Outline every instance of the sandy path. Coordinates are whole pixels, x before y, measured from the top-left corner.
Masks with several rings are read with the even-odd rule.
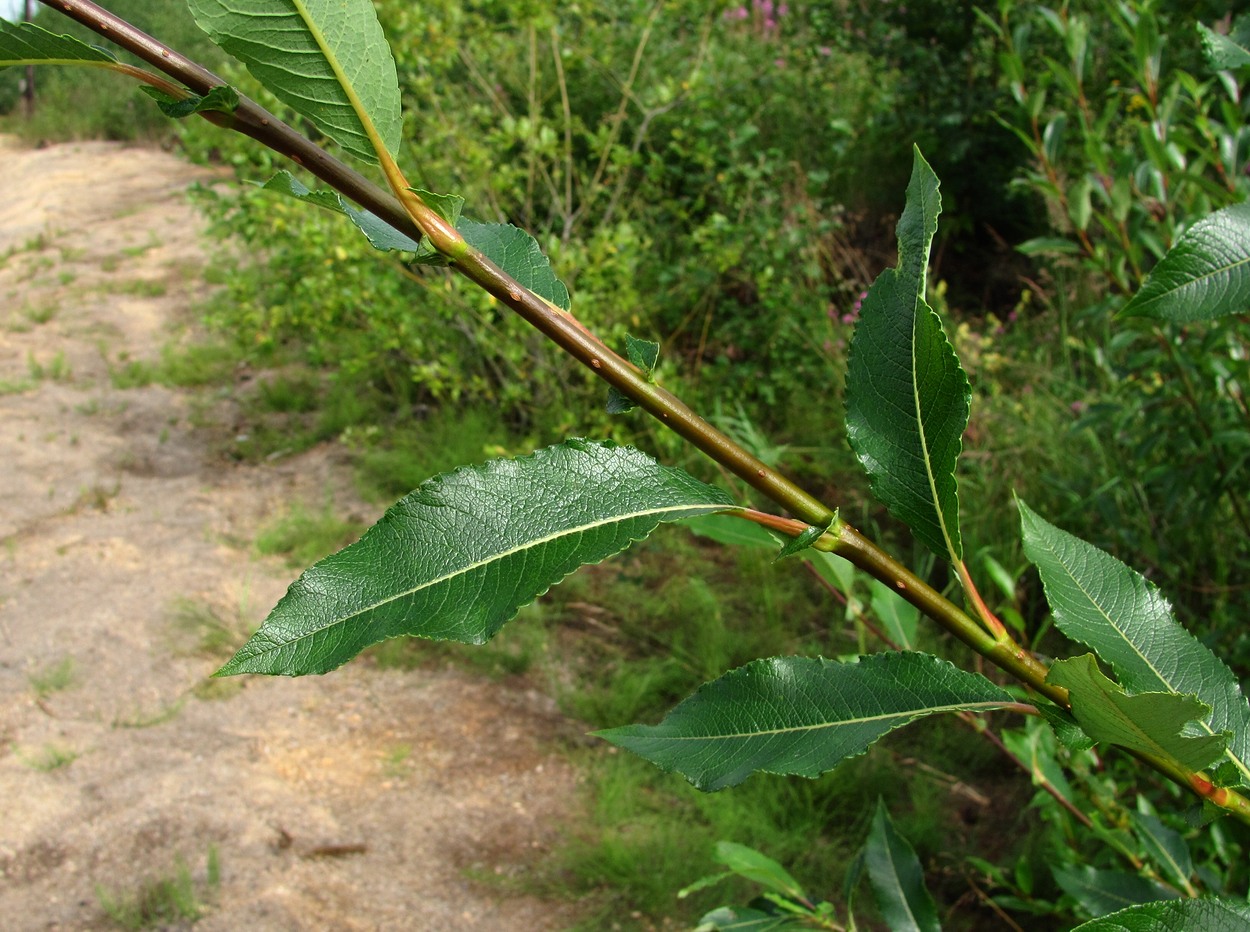
[[[186,325],[200,282],[199,220],[180,193],[199,172],[160,152],[93,143],[28,151],[0,138],[0,257],[0,312],[0,929],[110,929],[95,890],[135,891],[143,879],[172,874],[179,859],[191,867],[209,907],[196,929],[556,929],[572,923],[574,909],[470,882],[465,870],[516,876],[543,859],[574,796],[574,776],[552,749],[554,737],[576,732],[541,695],[446,671],[386,672],[358,662],[326,678],[241,680],[205,687],[215,662],[178,618],[197,605],[242,635],[283,593],[291,572],[252,553],[255,529],[293,497],[348,484],[326,450],[261,468],[223,464],[189,422],[191,395],[158,387],[124,390],[111,387],[105,358],[155,359],[178,325]],[[214,892],[202,887],[209,848],[217,851],[222,879]]]

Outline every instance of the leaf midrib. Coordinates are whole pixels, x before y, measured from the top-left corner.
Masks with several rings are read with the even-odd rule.
[[[715,503],[704,506],[688,503],[638,511],[559,530],[481,559],[418,585],[367,605],[347,615],[339,616],[325,624],[268,648],[249,654],[247,660],[284,649],[350,621],[355,618],[449,580],[469,574],[475,570],[514,555],[571,535],[584,533],[594,529],[646,517],[706,507],[726,510],[724,503]]]
[[[971,703],[951,703],[934,706],[923,706],[915,709],[799,726],[750,732],[726,733],[714,735],[688,736],[677,735],[669,736],[649,736],[660,740],[683,741],[718,741],[770,736],[840,727],[861,724],[866,724],[917,715],[923,713],[937,714],[947,712],[969,710],[985,710],[1003,707],[1011,702],[1010,698],[999,700],[988,700]]]

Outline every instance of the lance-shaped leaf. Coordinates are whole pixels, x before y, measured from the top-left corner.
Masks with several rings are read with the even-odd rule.
[[[1120,313],[1127,316],[1142,316],[1181,322],[1204,320],[1250,311],[1250,204],[1242,203],[1215,212],[1187,229],[1150,274],[1149,279]]]
[[[883,802],[879,800],[865,848],[865,864],[878,905],[887,924],[893,932],[939,932],[940,928],[936,905],[925,885],[922,868],[912,846],[894,827]]]
[[[1149,903],[1167,897],[1176,897],[1175,893],[1161,884],[1138,875],[1112,870],[1100,870],[1090,866],[1075,867],[1052,867],[1052,874],[1064,892],[1075,898],[1085,910],[1095,916],[1101,916],[1122,910],[1128,905]],[[1173,927],[1178,930],[1189,927]]]
[[[1233,732],[1225,755],[1239,775],[1237,784],[1250,786],[1250,707],[1235,676],[1219,658],[1175,621],[1169,604],[1153,584],[1114,557],[1045,521],[1019,501],[1025,554],[1038,568],[1057,627],[1069,637],[1089,647],[1113,669],[1121,685],[1134,693],[1165,692],[1196,696],[1211,709],[1210,716],[1191,733],[1210,735]]]
[[[849,663],[798,657],[759,659],[702,686],[698,691],[675,707],[658,726],[634,725],[599,731],[597,735],[657,764],[666,771],[678,771],[699,789],[712,791],[735,785],[757,771],[815,777],[866,751],[880,737],[915,720],[935,713],[996,708],[1012,701],[1010,695],[980,675],[965,672],[931,655],[915,652],[883,652]]]
[[[1080,925],[1073,932],[1187,932],[1194,929],[1203,932],[1246,932],[1250,927],[1250,905],[1226,899],[1205,898],[1201,899],[1175,899],[1161,900],[1130,906]]]
[[[394,60],[370,0],[188,0],[197,23],[223,50],[242,61],[263,85],[353,155],[377,164],[376,145],[393,155],[398,151],[401,137],[400,95]]]
[[[489,640],[518,610],[581,565],[598,562],[648,535],[660,522],[716,511],[733,504],[726,493],[629,447],[572,439],[518,459],[492,461],[481,467],[459,469],[430,480],[401,500],[356,543],[314,565],[294,583],[257,632],[220,671],[219,675],[245,672],[294,675],[329,672],[375,642],[402,635],[480,644]]]
[[[116,58],[106,50],[95,47],[67,35],[57,35],[29,22],[15,24],[0,18],[0,69],[15,66],[50,64],[64,65],[69,64],[99,67],[111,67],[117,64]]]
[[[905,209],[897,227],[899,265],[880,274],[864,299],[849,354],[846,395],[848,438],[869,476],[875,496],[938,556],[955,561],[962,557],[955,470],[970,409],[970,386],[937,315],[924,301],[929,253],[940,210],[938,180],[917,149]]]
[[[1101,673],[1093,654],[1053,663],[1046,682],[1068,689],[1073,714],[1083,729],[1092,739],[1151,755],[1172,758],[1189,770],[1201,770],[1221,757],[1227,745],[1227,734],[1189,736],[1184,733],[1191,722],[1204,719],[1209,713],[1209,708],[1197,698],[1168,692],[1157,692],[1128,695],[1123,688]]]
[[[1191,896],[1196,895],[1192,882],[1194,867],[1191,853],[1182,835],[1166,825],[1154,815],[1144,812],[1129,813],[1135,826],[1137,836],[1148,856],[1161,868],[1171,883]]]

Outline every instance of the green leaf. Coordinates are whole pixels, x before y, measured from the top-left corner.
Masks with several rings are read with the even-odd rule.
[[[648,535],[659,523],[723,509],[732,504],[726,494],[629,447],[572,439],[528,456],[446,473],[428,481],[394,505],[360,541],[314,565],[294,583],[257,632],[217,674],[258,673],[297,675],[326,672],[346,662],[367,646],[392,637],[407,635],[477,644],[486,642],[522,607],[581,565],[598,562]]]
[[[165,115],[175,119],[181,119],[194,114],[211,111],[227,113],[232,113],[237,109],[239,102],[237,91],[229,86],[223,85],[212,88],[207,95],[192,95],[184,99],[175,98],[161,90],[151,86],[144,85],[139,88],[156,102],[158,106]]]
[[[1160,884],[1134,874],[1108,870],[1101,870],[1088,866],[1075,867],[1052,867],[1052,873],[1056,881],[1064,892],[1076,899],[1086,911],[1096,917],[1103,916],[1136,904],[1150,903],[1176,894]],[[1088,923],[1080,928],[1088,928]]]
[[[905,649],[914,648],[920,614],[918,609],[903,599],[896,590],[873,578],[871,582],[871,606],[873,614],[895,645]]]
[[[1154,692],[1129,695],[1118,685],[1100,672],[1093,653],[1081,657],[1054,662],[1047,677],[1047,682],[1068,689],[1073,715],[1086,733],[1096,741],[1109,743],[1143,753],[1171,758],[1190,770],[1202,770],[1222,756],[1227,745],[1228,734],[1190,736],[1184,733],[1188,723],[1206,718],[1210,708],[1195,697],[1166,692]]]
[[[627,333],[626,338],[626,348],[629,361],[641,371],[649,381],[653,381],[652,374],[658,359],[660,343],[639,339]],[[606,411],[611,414],[626,413],[638,407],[635,403],[613,386],[610,386]]]
[[[825,533],[828,527],[809,526],[797,536],[788,539],[774,558],[774,562],[807,550]]]
[[[1152,271],[1140,290],[1120,312],[1122,316],[1141,316],[1180,322],[1206,320],[1250,310],[1250,203],[1241,203],[1218,211],[1197,222],[1183,233],[1176,243]]]
[[[1191,879],[1194,871],[1191,853],[1181,834],[1170,828],[1151,813],[1130,813],[1143,848],[1155,863],[1159,865],[1172,883],[1192,894],[1193,890]]]
[[[756,850],[747,846],[722,840],[716,847],[716,860],[737,874],[751,881],[783,895],[797,899],[805,899],[806,895],[802,887],[779,863]]]
[[[937,179],[917,149],[905,209],[897,227],[899,254],[898,266],[879,275],[864,300],[849,354],[846,395],[848,439],[869,476],[874,495],[939,557],[956,561],[962,557],[955,469],[961,449],[961,437],[969,418],[971,388],[937,315],[924,301],[929,252],[941,207]]]
[[[72,64],[110,67],[117,64],[117,59],[108,51],[90,45],[67,35],[57,35],[29,22],[11,23],[0,17],[0,69],[15,66],[47,64]]]
[[[597,732],[601,737],[655,763],[666,771],[678,771],[699,789],[712,791],[735,785],[757,771],[815,777],[864,752],[882,736],[917,719],[942,712],[996,708],[1012,701],[1010,695],[983,677],[965,672],[929,654],[882,652],[849,664],[802,657],[760,659],[723,675],[677,705],[658,726],[632,725]]]
[[[773,915],[747,907],[721,907],[708,913],[701,918],[695,932],[767,932],[799,926],[791,917]]]
[[[1199,932],[1250,932],[1250,908],[1244,903],[1223,899],[1205,898],[1201,899],[1174,899],[1144,903],[1128,907],[1080,925],[1073,932]]]
[[[1032,781],[1035,786],[1052,788],[1064,799],[1076,806],[1078,799],[1067,779],[1064,769],[1057,760],[1054,734],[1047,727],[1026,723],[1023,728],[1003,730],[1001,737],[1008,750],[1028,766]]]
[[[464,203],[464,198],[458,195],[440,194],[421,189],[413,188],[411,190],[415,193],[433,210],[444,220],[454,227],[460,223],[462,210]]]
[[[462,218],[458,228],[465,240],[525,287],[564,311],[569,311],[571,304],[567,287],[555,275],[547,258],[532,235],[509,224],[487,224]]]
[[[1149,581],[1110,555],[1051,525],[1019,501],[1025,554],[1037,566],[1058,628],[1066,635],[1090,648],[1113,669],[1123,687],[1135,693],[1166,692],[1196,696],[1212,710],[1209,718],[1195,733],[1211,735],[1233,732],[1226,756],[1238,769],[1241,785],[1250,787],[1250,708],[1235,676],[1221,660],[1175,621],[1169,604]]]
[[[865,861],[870,881],[882,915],[892,932],[940,932],[936,906],[924,883],[923,871],[911,845],[894,827],[883,802],[879,800],[865,848]]]
[[[380,160],[371,137],[376,135],[378,145],[393,156],[400,149],[401,131],[400,96],[395,64],[371,0],[188,0],[197,24],[225,51],[244,63],[263,85],[350,153],[375,165]]]
[[[335,192],[323,190],[312,191],[287,171],[281,171],[262,185],[262,189],[286,195],[347,216],[366,237],[375,248],[384,251],[398,251],[436,255],[430,248],[395,229],[372,213],[355,207]]]
[[[1210,67],[1215,70],[1229,70],[1250,65],[1250,50],[1237,42],[1232,37],[1219,34],[1200,22],[1197,26],[1202,43],[1204,54]]]
[[[697,535],[726,545],[763,547],[773,550],[777,547],[778,539],[766,529],[755,522],[733,517],[728,513],[721,513],[687,519],[683,524],[686,529]]]
[[[1040,699],[1035,706],[1050,726],[1056,738],[1070,751],[1083,751],[1093,747],[1095,743],[1081,728],[1069,711]]]

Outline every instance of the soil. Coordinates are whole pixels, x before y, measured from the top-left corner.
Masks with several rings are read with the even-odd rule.
[[[384,670],[360,660],[326,677],[206,679],[223,658],[212,637],[236,647],[280,596],[295,572],[252,547],[258,530],[295,500],[322,501],[326,490],[368,520],[378,510],[353,501],[349,474],[331,446],[256,467],[231,463],[216,451],[195,392],[158,387],[116,389],[109,374],[123,360],[160,360],[162,347],[193,334],[194,307],[203,294],[203,222],[183,194],[190,183],[220,180],[163,152],[104,143],[67,144],[32,150],[0,136],[0,633],[0,929],[113,929],[102,901],[132,902],[143,885],[188,869],[204,911],[196,930],[560,929],[577,921],[577,904],[526,895],[524,879],[549,859],[559,824],[575,816],[576,778],[556,744],[581,730],[527,684],[486,681],[452,669]],[[210,851],[219,865],[220,881],[209,880]]]

